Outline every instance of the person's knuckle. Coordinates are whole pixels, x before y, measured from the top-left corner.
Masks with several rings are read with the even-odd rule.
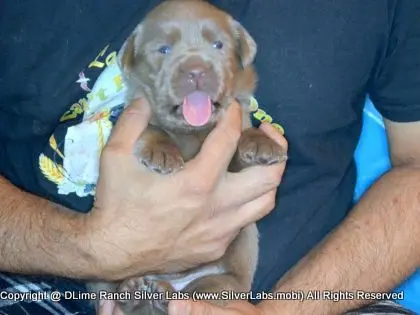
[[[138,109],[132,106],[127,106],[129,107],[126,107],[121,115],[120,119],[121,122],[122,120],[121,118],[123,118],[123,119],[128,116],[130,115],[137,114],[139,113]]]
[[[196,189],[198,188],[187,185],[185,185],[180,192],[178,200],[180,202],[182,202],[184,211],[186,212],[193,213],[198,213],[201,209],[205,208],[207,200],[208,200],[207,196],[199,189]]]
[[[236,144],[239,140],[242,134],[242,133],[241,129],[237,128],[231,128],[228,130],[229,138],[233,144]]]
[[[205,207],[205,203],[204,198],[201,198],[201,196],[189,196],[191,197],[187,198],[183,204],[184,213],[189,213],[192,217],[187,221],[191,222],[190,221],[195,219],[202,214],[202,209],[206,208]]]
[[[268,193],[260,197],[256,200],[254,202],[254,207],[255,211],[254,213],[255,217],[259,219],[269,214],[275,207],[275,194],[274,192],[272,193]]]
[[[100,158],[100,163],[102,164],[107,162],[108,161],[112,161],[117,153],[118,153],[118,147],[114,146],[108,146],[110,147],[105,147],[102,152]]]
[[[187,186],[188,191],[192,196],[205,198],[206,197],[212,192],[213,188],[210,182],[205,180],[205,178],[198,178],[195,180],[190,182]]]
[[[266,215],[270,213],[275,207],[275,198],[270,195],[266,197],[266,198],[262,213],[263,212]]]
[[[221,242],[217,244],[216,244],[214,249],[213,250],[211,254],[211,260],[217,260],[221,258],[225,255],[227,248],[227,244],[226,246],[225,242]]]
[[[282,179],[283,171],[284,168],[282,166],[278,165],[273,165],[275,166],[269,167],[271,168],[266,170],[268,171],[266,175],[267,176],[264,176],[266,186],[278,186],[280,183]]]
[[[287,139],[282,135],[281,138],[282,142],[282,146],[286,153],[288,150],[288,146],[289,144]]]
[[[122,142],[115,138],[112,139],[110,139],[110,140],[106,145],[102,151],[101,156],[103,156],[107,157],[110,155],[111,155],[121,152]]]
[[[220,248],[214,251],[213,255],[212,260],[217,260],[221,258],[225,255],[226,251],[226,248],[222,247],[223,248]]]
[[[226,126],[221,129],[221,131],[223,134],[223,138],[227,145],[230,146],[236,146],[241,136],[241,132],[242,133],[240,129],[232,127],[233,126]]]

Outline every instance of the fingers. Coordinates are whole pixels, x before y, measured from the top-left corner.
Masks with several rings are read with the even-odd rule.
[[[217,218],[214,219],[217,221],[214,226],[221,226],[220,235],[231,233],[232,231],[236,231],[252,223],[256,222],[264,217],[270,213],[275,207],[276,194],[276,190],[274,189],[259,197],[245,204],[238,208],[233,209],[219,214]]]
[[[244,227],[261,219],[266,216],[275,208],[276,200],[276,196],[277,190],[275,189],[256,199],[245,204],[236,211],[236,215],[240,217],[237,223],[239,227]]]
[[[263,311],[250,303],[246,301],[234,301],[223,307],[218,306],[204,301],[178,300],[172,300],[169,304],[169,315],[252,315],[262,315]]]
[[[107,148],[126,153],[132,153],[135,144],[138,138],[145,128],[147,127],[150,116],[150,107],[146,100],[142,99],[135,99],[124,111],[119,118],[114,128],[113,129],[107,144]]]
[[[185,300],[172,300],[169,304],[169,315],[235,315],[239,314],[239,313],[213,305],[205,302],[197,301],[196,302]]]
[[[218,200],[221,200],[221,208],[236,208],[257,198],[278,187],[280,183],[286,166],[286,161],[269,166],[256,166],[245,169],[238,173],[228,173],[226,177],[226,181],[224,185],[219,188]],[[287,152],[288,148],[288,142],[270,123],[262,123],[259,128],[276,142]],[[234,191],[234,194],[230,193]]]
[[[185,170],[189,169],[193,169],[195,174],[200,174],[200,178],[205,178],[207,183],[214,183],[221,175],[225,173],[230,162],[236,150],[241,133],[242,125],[242,112],[238,103],[234,102],[228,109],[226,113],[218,124],[208,136],[205,141],[198,155],[185,166]]]
[[[259,129],[260,129],[265,133],[266,133],[268,137],[269,137],[276,142],[286,151],[288,150],[288,143],[284,136],[269,123],[265,122],[264,122],[260,125]]]
[[[219,186],[216,197],[219,203],[221,209],[232,208],[236,208],[261,196],[274,189],[277,189],[280,184],[285,168],[285,163],[281,163],[268,166],[255,166],[244,170],[238,173],[228,173],[224,184]]]

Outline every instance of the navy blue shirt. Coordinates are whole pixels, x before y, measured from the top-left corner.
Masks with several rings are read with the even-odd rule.
[[[282,275],[328,233],[343,220],[352,206],[356,172],[353,156],[361,132],[363,107],[366,96],[370,96],[379,111],[385,118],[400,122],[420,120],[420,2],[416,0],[322,0],[318,1],[308,0],[215,0],[210,2],[229,12],[247,28],[258,44],[256,67],[260,78],[256,97],[262,114],[284,127],[289,144],[289,162],[277,199],[276,209],[259,223],[261,252],[254,290],[270,289]],[[80,212],[87,212],[92,204],[92,195],[81,197],[74,193],[58,193],[57,184],[63,177],[62,162],[63,149],[61,141],[68,127],[82,120],[86,102],[102,95],[89,95],[91,88],[100,74],[111,62],[124,41],[148,10],[160,2],[156,0],[126,1],[69,0],[53,1],[4,0],[0,13],[0,173],[22,189],[62,204]]]

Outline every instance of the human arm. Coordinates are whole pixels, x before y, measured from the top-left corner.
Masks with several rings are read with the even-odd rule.
[[[276,287],[276,291],[301,290],[305,292],[312,290],[323,290],[349,292],[363,291],[370,292],[388,292],[410,275],[420,264],[420,237],[420,227],[417,223],[420,212],[420,147],[416,141],[420,136],[420,123],[393,123],[388,121],[386,124],[389,138],[393,168],[377,182],[354,208],[346,220],[294,268],[282,280]],[[336,302],[324,300],[306,300],[300,303],[290,301],[272,302],[264,302],[260,305],[266,314],[337,314],[373,301],[362,297],[356,298]]]
[[[373,102],[385,119],[385,125],[388,138],[392,168],[378,180],[352,210],[345,221],[285,277],[276,288],[281,291],[296,287],[301,290],[313,289],[343,291],[364,290],[374,292],[388,292],[404,280],[420,265],[419,230],[418,220],[420,205],[419,169],[420,161],[420,88],[420,65],[418,57],[420,53],[420,3],[411,1],[398,1],[392,10],[387,50],[380,65],[376,68],[369,87],[369,93]],[[313,314],[332,314],[371,302],[366,299],[342,300],[338,303],[323,301],[308,301],[301,303],[279,302],[278,307],[287,310],[287,306],[301,308],[305,307],[301,314],[309,313],[312,306]]]
[[[0,236],[0,270],[25,274],[50,274],[75,278],[83,278],[92,276],[94,258],[89,254],[90,250],[84,240],[85,224],[85,217],[79,213],[67,211],[58,211],[58,207],[47,199],[51,199],[59,203],[65,199],[63,195],[54,196],[55,189],[49,189],[43,185],[47,181],[42,181],[37,162],[40,154],[48,144],[49,135],[37,136],[24,135],[24,125],[31,125],[32,121],[29,117],[18,117],[7,112],[3,106],[0,110]],[[67,199],[67,205],[72,204]]]
[[[420,123],[394,123],[386,121],[393,163],[394,167],[377,182],[354,208],[344,222],[283,277],[273,291],[280,292],[300,291],[305,293],[312,291],[350,292],[354,294],[358,291],[387,293],[412,273],[420,264],[420,227],[418,220],[420,213],[420,147],[417,141],[420,137]],[[173,301],[170,315],[274,315],[281,314],[288,315],[339,314],[373,301],[354,295],[354,298],[344,299],[344,296],[338,301],[323,299],[307,299],[303,301],[285,300],[266,300],[255,306],[243,301],[238,301],[225,308],[213,307],[206,303],[184,303],[187,301]],[[186,306],[190,307],[189,311],[181,308]]]
[[[92,268],[94,260],[87,243],[83,238],[85,231],[86,217],[82,214],[65,211],[59,211],[57,206],[44,199],[24,191],[18,188],[2,177],[0,178],[0,270],[5,271],[26,274],[51,274],[76,278],[88,278],[94,275]]]

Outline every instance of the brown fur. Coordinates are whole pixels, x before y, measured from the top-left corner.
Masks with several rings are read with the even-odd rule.
[[[154,171],[165,174],[177,171],[189,160],[196,155],[206,137],[217,121],[234,99],[239,101],[243,109],[243,133],[236,153],[229,169],[234,172],[256,164],[271,164],[285,160],[284,150],[258,129],[252,129],[248,110],[249,102],[256,85],[256,75],[252,65],[256,52],[256,44],[246,30],[230,16],[201,0],[172,0],[163,3],[153,10],[135,30],[126,42],[119,55],[119,61],[128,90],[127,101],[142,96],[149,101],[152,111],[150,125],[139,139],[136,152],[140,161]],[[176,291],[173,285],[177,280],[196,274],[197,278],[181,289],[185,292],[217,292],[229,290],[244,292],[250,290],[258,256],[258,235],[255,223],[242,230],[239,235],[228,248],[226,254],[219,260],[183,273],[168,275],[149,275],[128,279],[120,284],[92,284],[92,290],[107,290],[128,291],[147,290],[155,292],[170,292]],[[199,127],[193,127],[186,122],[179,111],[183,97],[195,89],[200,89],[211,95],[214,105],[212,117],[206,125]],[[119,301],[126,314],[166,314],[167,299],[148,301],[139,300]],[[198,68],[206,73],[198,83],[191,85],[191,76],[186,78],[185,74]],[[169,54],[161,54],[158,50],[163,45],[170,45],[172,50]],[[222,41],[223,49],[215,49],[214,41]],[[212,302],[224,304],[226,300]]]

